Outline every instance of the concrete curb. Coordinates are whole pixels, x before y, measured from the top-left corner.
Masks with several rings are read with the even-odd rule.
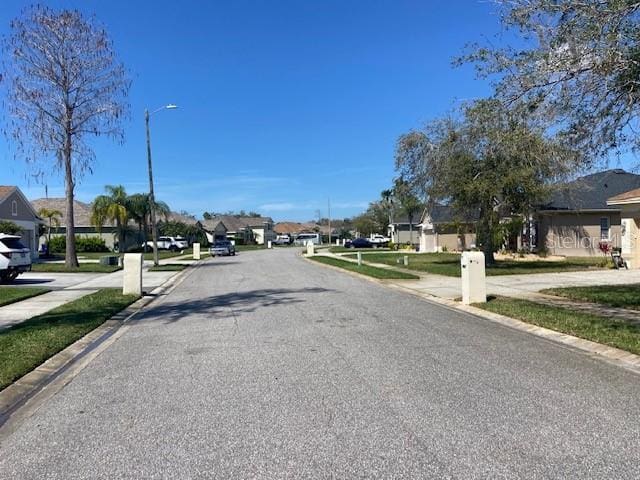
[[[497,323],[506,327],[521,331],[587,354],[592,358],[609,363],[633,372],[640,375],[640,356],[623,350],[534,325],[509,317],[484,310],[479,308],[420,292],[402,285],[398,284],[396,280],[381,280],[318,262],[314,262],[303,256],[308,262],[324,267],[329,268],[415,296],[429,302],[479,318]]]
[[[0,444],[27,418],[33,415],[41,405],[63,388],[95,358],[126,331],[127,323],[139,312],[160,297],[169,293],[199,267],[203,262],[197,262],[192,267],[178,272],[152,291],[150,295],[142,297],[78,340],[53,356],[0,392]]]

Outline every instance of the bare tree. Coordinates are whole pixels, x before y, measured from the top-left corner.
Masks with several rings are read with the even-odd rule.
[[[86,18],[77,10],[56,11],[44,6],[34,6],[24,11],[20,17],[12,21],[10,33],[4,40],[3,47],[5,55],[4,82],[7,89],[9,119],[7,135],[15,144],[18,155],[39,172],[49,171],[50,167],[45,163],[48,156],[56,168],[64,173],[66,200],[66,267],[77,267],[73,206],[75,186],[84,172],[90,172],[96,156],[86,141],[87,137],[104,135],[122,141],[121,119],[128,113],[129,107],[126,101],[130,85],[124,66],[116,60],[112,43],[103,27],[92,18]]]
[[[590,167],[592,159],[611,151],[619,151],[624,145],[639,150],[640,104],[640,2],[632,0],[496,0],[503,25],[508,32],[512,32],[521,37],[517,45],[500,47],[473,45],[467,55],[458,59],[458,63],[470,61],[476,64],[482,76],[495,76],[498,96],[509,104],[523,102],[527,104],[530,110],[554,122],[553,129],[565,133],[574,145],[580,146],[583,152],[594,154],[583,159],[584,167]]]

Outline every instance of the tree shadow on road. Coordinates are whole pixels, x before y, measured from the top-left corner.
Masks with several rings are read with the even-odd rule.
[[[211,297],[185,301],[175,302],[166,301],[146,311],[140,316],[138,321],[151,321],[158,320],[168,323],[176,322],[190,315],[201,315],[218,318],[224,318],[233,317],[245,313],[250,313],[262,308],[271,307],[289,304],[301,303],[305,302],[304,295],[311,294],[332,292],[333,290],[317,287],[313,288],[289,289],[264,289],[241,292],[235,292]]]

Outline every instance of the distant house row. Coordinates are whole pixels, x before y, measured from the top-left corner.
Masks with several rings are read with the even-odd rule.
[[[29,202],[17,186],[0,186],[0,220],[10,221],[22,228],[22,242],[32,250],[32,255],[36,258],[39,247],[46,242],[46,235],[42,234],[47,221],[39,217],[37,212],[43,209],[56,210],[62,213],[59,224],[52,229],[52,237],[66,235],[66,198],[41,198]],[[164,221],[181,222],[187,225],[196,226],[204,230],[210,242],[224,238],[232,239],[237,243],[252,243],[263,244],[277,237],[273,229],[273,220],[268,217],[247,217],[221,216],[201,221],[172,211]],[[106,223],[99,228],[91,223],[91,204],[74,200],[74,222],[76,235],[102,238],[107,248],[114,249],[117,237],[116,226]],[[138,231],[138,225],[130,219],[124,247],[125,250],[133,246],[141,245],[142,240]]]

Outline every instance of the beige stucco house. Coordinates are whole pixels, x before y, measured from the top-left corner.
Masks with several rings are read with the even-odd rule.
[[[599,246],[602,241],[614,247],[622,247],[621,205],[616,202],[615,197],[640,187],[640,175],[633,174],[620,169],[613,169],[581,177],[560,187],[547,204],[538,208],[535,214],[538,250],[546,250],[549,254],[569,256],[589,256],[602,255]]]
[[[462,251],[469,248],[475,244],[476,240],[474,219],[463,219],[455,215],[452,207],[444,205],[434,205],[424,210],[419,226],[420,252]]]
[[[620,210],[620,244],[622,256],[627,260],[629,268],[640,269],[640,188],[639,188],[614,196],[608,199],[607,204]]]
[[[277,235],[273,228],[273,220],[269,217],[246,217],[230,215],[220,215],[202,222],[204,229],[211,235],[215,235],[215,229],[225,227],[225,236],[229,239],[239,244],[249,244],[254,243],[263,246],[266,242],[275,240]]]
[[[17,186],[0,186],[0,220],[13,222],[22,229],[21,236],[22,243],[30,248],[32,257],[35,258],[38,256],[38,242],[39,226],[43,223],[36,211]]]

